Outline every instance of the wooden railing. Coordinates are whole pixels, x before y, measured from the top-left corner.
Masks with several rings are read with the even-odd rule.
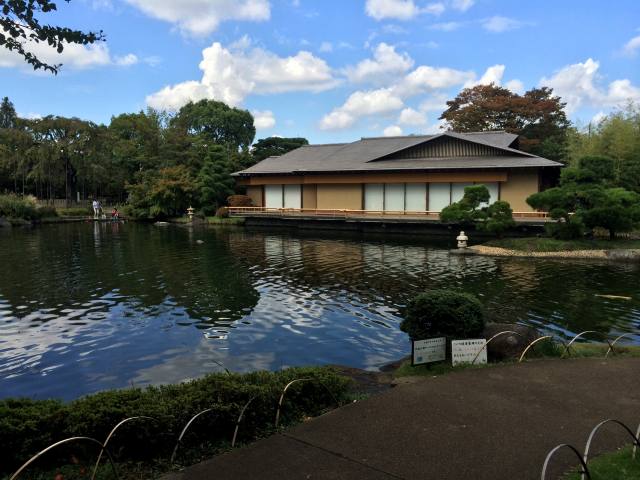
[[[340,209],[319,209],[303,208],[299,209],[289,208],[247,207],[229,207],[229,214],[233,216],[305,216],[346,218],[353,217],[399,217],[417,217],[435,219],[439,219],[440,212],[434,211],[392,211]],[[513,217],[528,218],[548,218],[548,212],[513,212]]]

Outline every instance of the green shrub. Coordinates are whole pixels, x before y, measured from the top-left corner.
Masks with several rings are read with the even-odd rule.
[[[58,214],[63,217],[68,216],[84,216],[93,215],[93,210],[88,207],[72,207],[70,208],[58,209]]]
[[[37,209],[37,214],[38,218],[47,218],[58,217],[58,213],[55,207],[46,205],[48,206],[39,206]]]
[[[33,197],[24,197],[13,194],[8,194],[6,195],[0,195],[0,217],[12,218],[13,219],[35,220],[39,218],[37,205]]]
[[[430,337],[443,336],[453,338],[471,338],[479,336],[483,331],[485,323],[483,308],[479,300],[471,294],[447,290],[433,290],[428,292],[420,294],[408,303],[405,313],[405,317],[400,326],[401,330],[407,333],[412,340],[426,339]]]
[[[285,385],[296,378],[310,378],[311,381],[297,383],[288,390],[282,410],[281,423],[286,426],[307,416],[315,416],[336,405],[345,401],[348,380],[329,368],[291,368],[278,372],[258,372],[243,374],[211,374],[199,379],[180,384],[154,387],[107,391],[87,396],[68,403],[50,400],[7,399],[0,401],[0,449],[3,453],[3,460],[0,464],[0,477],[13,471],[40,450],[55,442],[71,436],[88,436],[103,441],[114,426],[127,417],[144,415],[156,418],[156,422],[139,421],[123,427],[121,434],[114,437],[110,448],[118,461],[155,461],[168,458],[182,429],[193,415],[208,408],[213,410],[198,419],[184,439],[177,461],[195,461],[230,443],[238,414],[245,403],[252,397],[256,397],[247,411],[239,432],[239,441],[248,442],[272,432],[278,398]],[[53,454],[46,464],[39,464],[42,469],[66,462],[67,458]]]
[[[245,195],[232,195],[227,198],[227,202],[228,206],[233,207],[249,207],[253,206],[252,200],[249,196]]]
[[[480,229],[501,237],[504,232],[517,225],[513,219],[513,212],[508,202],[504,201],[496,201],[487,208],[487,214],[486,221],[480,224]]]
[[[216,211],[216,215],[215,216],[219,218],[228,218],[229,216],[229,211],[228,207],[221,207]]]

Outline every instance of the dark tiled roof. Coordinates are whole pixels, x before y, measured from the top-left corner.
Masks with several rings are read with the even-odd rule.
[[[404,170],[432,170],[489,168],[561,167],[559,163],[508,147],[516,140],[517,135],[501,132],[457,133],[451,131],[436,135],[364,138],[353,143],[316,145],[306,145],[279,157],[270,157],[249,168],[233,175],[245,176],[275,174],[353,172]],[[504,154],[494,156],[460,157],[446,158],[438,157],[411,159],[403,159],[400,153],[404,150],[441,137],[448,137],[490,146],[498,149]],[[391,154],[395,154],[393,159],[378,160]]]

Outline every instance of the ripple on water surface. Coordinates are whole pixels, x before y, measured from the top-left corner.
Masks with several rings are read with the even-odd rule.
[[[275,369],[295,365],[337,363],[372,369],[408,353],[408,338],[398,329],[402,308],[414,294],[432,288],[457,288],[480,295],[492,320],[526,323],[563,336],[591,328],[610,335],[640,331],[640,290],[637,265],[451,256],[447,248],[415,238],[387,239],[335,234],[311,237],[284,232],[275,234],[241,229],[192,230],[178,227],[161,229],[141,224],[53,225],[31,230],[18,229],[0,234],[0,265],[5,266],[0,281],[0,396],[72,397],[107,388],[173,382],[221,369],[220,363],[232,370]],[[630,296],[630,301],[602,298],[597,294]],[[640,336],[629,339],[640,344]]]

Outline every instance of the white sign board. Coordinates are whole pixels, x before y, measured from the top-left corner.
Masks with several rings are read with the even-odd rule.
[[[455,366],[462,363],[487,364],[487,358],[486,339],[468,339],[466,340],[456,340],[452,341],[452,365]]]
[[[412,365],[416,365],[446,360],[446,337],[438,337],[438,338],[434,338],[416,341],[413,342],[412,353]]]

